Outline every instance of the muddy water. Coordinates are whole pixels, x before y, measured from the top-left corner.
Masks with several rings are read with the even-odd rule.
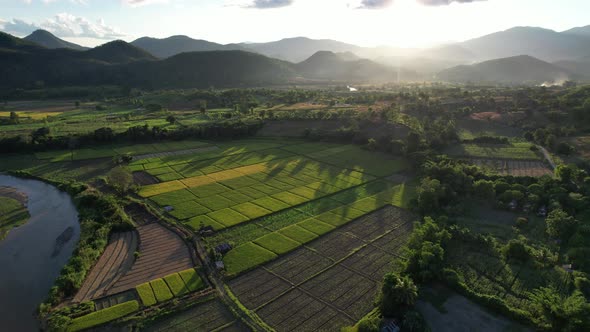
[[[31,216],[30,220],[25,224],[10,231],[5,239],[0,242],[0,331],[38,331],[38,323],[35,317],[35,312],[38,306],[46,297],[61,269],[68,261],[79,238],[80,232],[77,212],[70,196],[47,184],[36,180],[21,179],[14,177],[0,174],[0,186],[6,186],[15,188],[29,197],[27,207]]]

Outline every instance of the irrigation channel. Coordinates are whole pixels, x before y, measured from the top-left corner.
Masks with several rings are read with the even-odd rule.
[[[78,221],[78,214],[70,196],[54,187],[41,181],[17,178],[12,176],[0,174],[0,185],[14,188],[28,196],[27,208],[31,217],[27,223],[10,231],[5,239],[0,242],[0,330],[9,331],[39,331],[39,326],[35,315],[39,304],[43,302],[63,266],[67,263],[80,236],[80,227]]]

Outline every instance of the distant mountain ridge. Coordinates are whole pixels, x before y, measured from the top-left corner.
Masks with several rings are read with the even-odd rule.
[[[469,82],[476,83],[489,83],[493,82],[511,84],[521,84],[525,83],[540,84],[546,82],[550,82],[563,81],[575,78],[577,76],[567,70],[552,64],[527,55],[518,56],[491,60],[471,65],[463,65],[444,70],[437,75],[438,79],[445,81],[465,83]]]
[[[52,49],[57,49],[62,48],[75,50],[82,51],[87,50],[89,48],[78,45],[74,43],[68,42],[57,37],[51,33],[45,30],[40,29],[35,31],[29,35],[23,38],[24,39],[30,41],[47,48]]]
[[[355,59],[342,55],[347,53],[336,53],[328,51],[318,51],[308,59],[295,65],[296,70],[305,77],[314,79],[335,80],[355,80],[378,81],[386,81],[390,82],[397,81],[403,77],[406,79],[416,79],[418,75],[405,71],[402,73],[386,66],[366,59]]]
[[[224,45],[203,40],[199,40],[193,39],[187,36],[178,35],[160,39],[148,37],[144,37],[134,40],[131,44],[146,51],[159,58],[167,58],[181,53],[192,52],[214,51],[245,50],[242,46],[235,44]]]
[[[494,33],[460,43],[459,45],[474,53],[478,61],[484,60],[510,57],[525,54],[546,61],[554,61],[575,59],[586,54],[590,54],[590,38],[576,34],[566,33],[561,33],[547,29],[532,27],[516,27],[503,31]]]

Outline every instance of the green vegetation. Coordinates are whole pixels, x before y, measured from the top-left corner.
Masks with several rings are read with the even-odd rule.
[[[136,290],[144,306],[148,307],[153,305],[157,303],[157,301],[152,288],[149,283],[146,283],[136,286]]]
[[[136,301],[130,301],[124,303],[118,304],[108,308],[94,312],[90,314],[73,319],[67,329],[69,331],[78,331],[101,325],[110,322],[128,315],[139,310],[139,303]]]
[[[169,300],[173,298],[173,295],[170,289],[163,279],[156,279],[149,282],[153,290],[157,302],[163,302]]]
[[[173,296],[175,297],[183,295],[189,292],[189,291],[180,275],[178,274],[173,274],[167,276],[163,278],[166,283],[172,292]]]
[[[0,241],[5,238],[9,231],[13,228],[23,224],[29,219],[29,215],[28,210],[24,207],[22,203],[13,198],[0,196]]]
[[[206,286],[202,279],[201,278],[194,269],[188,269],[178,273],[178,274],[184,282],[188,290],[191,292],[197,291],[202,289]]]
[[[540,159],[540,155],[536,153],[531,149],[532,145],[528,143],[514,143],[510,144],[461,144],[452,146],[444,151],[450,156],[463,157],[502,159],[511,159],[536,160]]]
[[[229,275],[235,275],[248,270],[277,257],[276,254],[253,243],[249,242],[242,245],[232,250],[223,258],[226,265],[226,270]]]

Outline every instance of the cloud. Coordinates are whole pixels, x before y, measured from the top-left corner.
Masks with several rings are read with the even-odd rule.
[[[10,21],[4,21],[0,22],[0,26],[2,30],[15,35],[26,35],[39,28],[35,24],[29,23],[23,20],[19,19],[14,19]]]
[[[44,29],[54,34],[59,37],[81,37],[111,40],[126,36],[116,28],[109,26],[101,19],[93,22],[85,18],[76,16],[66,13],[62,13],[38,23],[29,23],[20,19],[14,19],[10,21],[0,22],[1,29],[9,33],[21,36],[29,34],[38,29]]]
[[[246,6],[247,8],[266,9],[277,8],[286,7],[292,5],[294,2],[294,0],[254,0],[251,4]]]
[[[357,8],[362,9],[382,9],[390,6],[393,4],[393,0],[362,0],[360,6]]]
[[[124,36],[118,29],[106,25],[103,19],[100,19],[95,22],[92,22],[82,17],[75,16],[67,13],[61,13],[52,18],[48,19],[40,25],[41,27],[61,37],[84,37],[102,39],[113,39],[120,38]]]
[[[454,2],[459,3],[471,3],[477,1],[486,1],[484,0],[417,0],[418,2],[419,3],[428,6],[436,6],[449,5]]]
[[[121,0],[122,3],[128,5],[132,7],[138,7],[142,6],[147,5],[158,3],[168,3],[168,0]]]

